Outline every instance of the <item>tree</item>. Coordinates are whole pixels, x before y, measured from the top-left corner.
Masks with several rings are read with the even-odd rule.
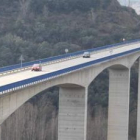
[[[20,9],[19,18],[24,19],[25,19],[30,9],[29,10],[30,6],[31,0],[19,0]]]

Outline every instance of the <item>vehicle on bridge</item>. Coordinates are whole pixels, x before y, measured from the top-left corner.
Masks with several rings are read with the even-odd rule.
[[[84,52],[83,54],[83,58],[90,58],[90,52]]]
[[[32,69],[31,67],[31,71],[42,71],[42,67],[41,64],[33,64]]]

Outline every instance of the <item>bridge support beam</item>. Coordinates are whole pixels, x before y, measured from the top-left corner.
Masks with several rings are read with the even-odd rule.
[[[109,101],[108,118],[108,132],[107,139],[110,140],[128,140],[128,132],[129,114],[129,98],[130,80],[130,70],[125,68],[123,69],[113,69],[113,68],[109,70]]]
[[[87,89],[86,89],[82,87],[60,87],[59,96],[59,108],[58,125],[58,140],[86,140],[87,122]]]
[[[138,74],[138,99],[137,112],[137,133],[136,140],[140,140],[140,57],[138,63],[139,63]]]

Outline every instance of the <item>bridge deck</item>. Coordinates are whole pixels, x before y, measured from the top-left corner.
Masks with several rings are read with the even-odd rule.
[[[103,50],[96,52],[92,54],[91,53],[91,58],[82,58],[82,56],[78,58],[65,61],[56,63],[49,65],[44,66],[42,71],[38,72],[33,72],[30,70],[23,71],[16,73],[11,74],[9,75],[1,76],[0,79],[0,86],[6,85],[14,82],[21,81],[25,79],[31,78],[34,77],[45,74],[49,73],[62,69],[73,66],[84,63],[101,58],[112,55],[131,50],[138,48],[140,48],[140,43],[136,43],[132,44],[124,45],[113,48]]]

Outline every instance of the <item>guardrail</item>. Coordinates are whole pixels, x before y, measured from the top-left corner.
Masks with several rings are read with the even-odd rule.
[[[6,85],[0,87],[0,94],[2,94],[12,91],[28,86],[42,82],[53,78],[67,74],[84,68],[90,67],[90,66],[98,63],[107,61],[111,59],[113,59],[126,55],[139,51],[140,51],[140,48],[136,48],[136,49],[131,50],[117,54],[109,56],[95,60],[81,64],[67,68],[53,72],[39,76],[35,77],[20,81]]]
[[[66,54],[53,57],[51,57],[43,59],[33,61],[24,63],[23,63],[21,68],[21,64],[18,64],[4,67],[0,68],[0,73],[2,73],[16,70],[26,68],[31,66],[36,63],[47,63],[55,61],[64,59],[68,58],[72,58],[83,54],[83,52],[87,51],[91,52],[100,51],[100,50],[112,48],[120,45],[129,44],[127,45],[134,43],[140,42],[140,40],[137,39],[137,40],[123,42],[111,45],[107,45],[102,47],[93,48],[93,49],[84,50],[72,53],[70,53]]]

